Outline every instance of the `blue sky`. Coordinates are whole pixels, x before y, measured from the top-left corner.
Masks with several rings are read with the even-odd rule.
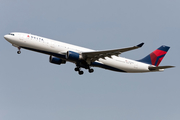
[[[180,101],[179,61],[180,17],[179,13],[180,9],[180,0],[153,0],[149,1],[137,0],[79,0],[57,0],[45,1],[41,0],[37,1],[33,0],[29,1],[19,0],[1,0],[0,5],[0,27],[1,45],[0,49],[1,53],[0,72],[0,119],[5,120],[48,120],[50,119],[57,120],[61,119],[66,120],[143,120],[180,120]],[[168,69],[163,72],[136,74],[130,74],[114,72],[96,68],[94,74],[89,74],[86,70],[84,76],[79,76],[74,70],[75,65],[71,63],[59,66],[48,63],[49,56],[22,49],[22,54],[17,55],[17,49],[7,42],[3,37],[6,34],[13,31],[30,33],[49,38],[93,49],[100,50],[127,47],[139,44],[145,41],[145,45],[139,49],[121,54],[121,56],[136,60],[145,56],[163,44],[171,47],[168,53],[160,65],[173,65],[177,68]]]

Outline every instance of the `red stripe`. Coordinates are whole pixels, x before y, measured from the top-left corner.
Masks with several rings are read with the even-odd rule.
[[[156,50],[153,52],[156,56],[160,56],[166,54],[168,52],[160,50],[156,49],[158,50]]]
[[[151,53],[150,56],[152,65],[156,65],[155,64],[157,57],[154,53]]]
[[[164,57],[161,58],[160,57],[156,66],[159,66],[160,63]]]

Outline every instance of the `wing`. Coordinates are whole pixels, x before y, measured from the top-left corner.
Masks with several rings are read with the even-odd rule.
[[[119,49],[108,50],[102,51],[87,52],[83,52],[82,55],[83,58],[86,59],[87,62],[90,63],[88,62],[93,62],[101,58],[105,59],[103,58],[108,57],[110,57],[110,59],[112,55],[116,55],[117,56],[122,53],[125,52],[136,49],[142,47],[144,43],[141,43],[141,44],[131,47]]]

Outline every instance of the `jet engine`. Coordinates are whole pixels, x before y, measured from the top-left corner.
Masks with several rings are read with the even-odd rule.
[[[82,59],[82,56],[78,53],[72,51],[68,51],[67,54],[67,59],[72,61],[76,61]]]
[[[51,63],[60,65],[61,64],[65,64],[66,62],[66,61],[59,58],[58,57],[50,56],[49,59],[50,64]]]

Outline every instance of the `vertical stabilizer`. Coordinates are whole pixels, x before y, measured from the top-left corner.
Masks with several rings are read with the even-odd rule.
[[[160,47],[144,58],[140,60],[138,60],[138,61],[149,64],[157,66],[159,66],[159,65],[168,51],[170,47],[164,45]]]

